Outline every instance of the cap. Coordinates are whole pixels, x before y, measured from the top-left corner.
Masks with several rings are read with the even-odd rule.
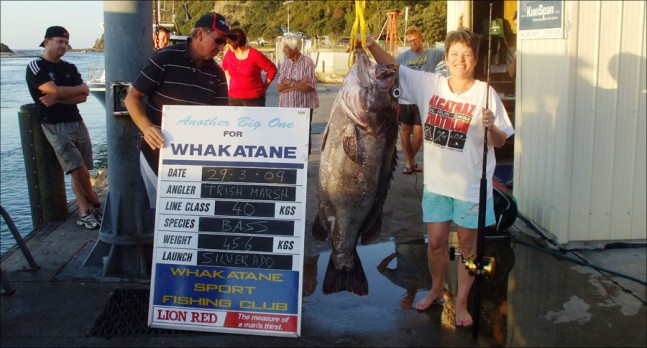
[[[44,38],[62,37],[65,38],[69,40],[69,33],[64,27],[58,26],[54,26],[47,28]],[[45,40],[44,42],[44,39],[40,45],[40,47],[44,47]]]
[[[204,27],[209,28],[218,32],[219,34],[229,36],[230,29],[226,22],[225,18],[220,14],[214,12],[210,12],[200,17],[197,21],[195,25],[196,28],[200,27]]]

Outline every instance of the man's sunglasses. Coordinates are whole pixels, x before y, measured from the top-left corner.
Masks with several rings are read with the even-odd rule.
[[[221,45],[223,45],[227,43],[226,38],[222,37],[218,35],[218,36],[214,38],[216,39],[214,39],[216,44]]]

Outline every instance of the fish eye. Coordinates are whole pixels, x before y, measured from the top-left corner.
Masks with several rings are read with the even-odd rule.
[[[400,89],[397,87],[395,87],[391,89],[390,94],[393,99],[398,99],[401,95]]]

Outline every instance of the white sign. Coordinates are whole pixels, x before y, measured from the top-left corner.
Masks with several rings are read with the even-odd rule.
[[[519,4],[518,17],[519,26],[518,39],[537,39],[560,38],[564,38],[564,5],[563,1],[548,0],[538,1],[531,1],[521,0]]]
[[[160,153],[152,276],[148,324],[152,327],[160,328],[274,336],[300,337],[302,292],[309,127],[309,109],[213,106],[164,106],[162,130],[166,145]]]

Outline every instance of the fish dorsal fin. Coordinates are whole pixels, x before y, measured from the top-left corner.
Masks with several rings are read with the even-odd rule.
[[[354,162],[358,164],[363,163],[365,159],[365,155],[362,149],[359,140],[359,136],[357,127],[353,124],[349,124],[344,128],[343,139],[342,141],[345,154]]]
[[[392,159],[391,164],[389,179],[388,181],[387,188],[390,188],[390,183],[393,179],[394,181],[394,173],[397,167],[398,163],[398,156],[397,151],[393,151]]]

